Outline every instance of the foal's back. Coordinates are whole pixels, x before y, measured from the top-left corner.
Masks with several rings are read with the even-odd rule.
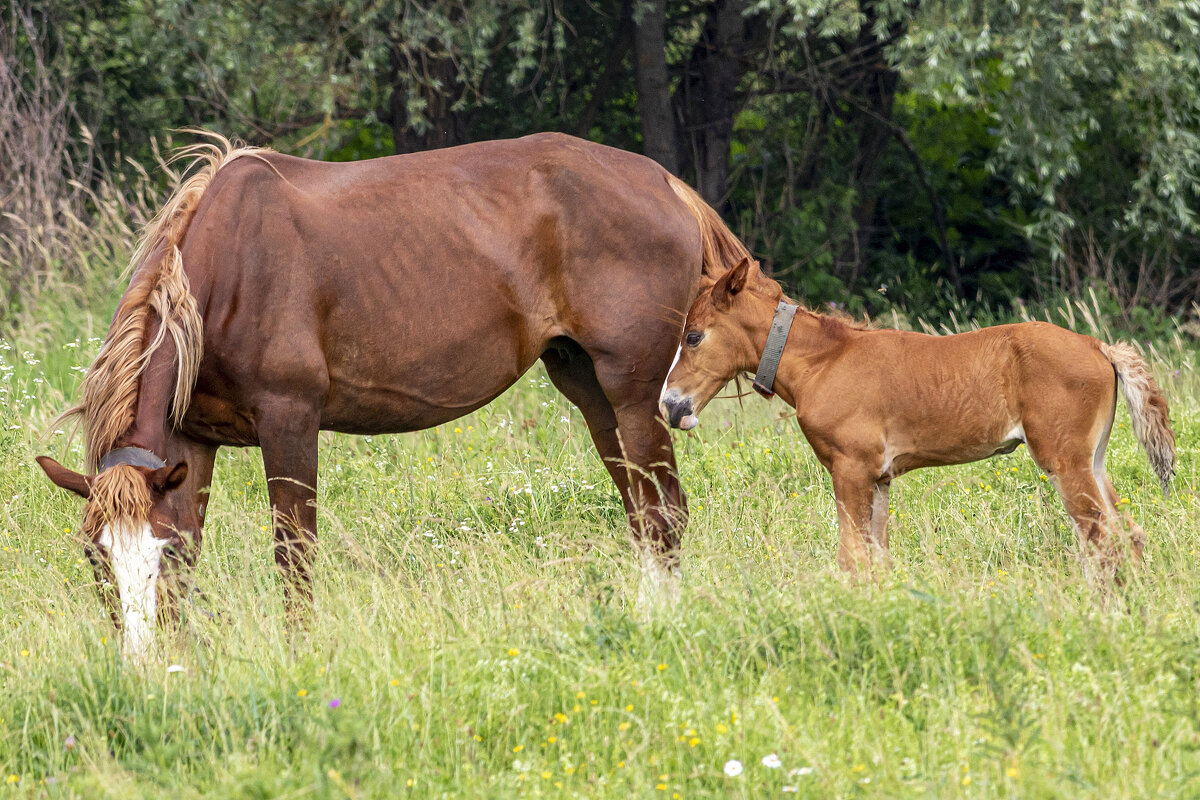
[[[862,447],[873,446],[882,434],[888,450],[906,463],[894,465],[901,471],[917,467],[973,461],[1015,446],[1030,434],[1047,436],[1052,425],[1062,434],[1095,443],[1097,433],[1111,420],[1116,385],[1113,367],[1101,352],[1099,341],[1046,323],[1031,322],[998,326],[946,336],[887,330],[854,332],[818,387],[805,398],[801,422],[807,432],[836,427],[842,432],[855,431]]]

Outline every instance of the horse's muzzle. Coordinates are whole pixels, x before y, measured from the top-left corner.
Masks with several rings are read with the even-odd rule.
[[[663,395],[661,403],[663,412],[672,428],[690,430],[698,425],[698,419],[694,414],[694,407],[691,397],[683,397],[677,389],[670,389]]]

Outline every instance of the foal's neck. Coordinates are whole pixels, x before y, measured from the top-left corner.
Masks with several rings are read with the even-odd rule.
[[[780,360],[774,390],[787,404],[795,408],[805,386],[823,366],[839,356],[848,337],[854,333],[854,329],[834,318],[822,316],[800,306],[796,313]],[[751,337],[759,357],[763,353],[774,316],[773,304],[756,326]]]

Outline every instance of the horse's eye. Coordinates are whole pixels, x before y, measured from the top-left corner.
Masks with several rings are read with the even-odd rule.
[[[685,338],[686,344],[690,347],[696,347],[703,338],[704,334],[698,331],[690,331]]]

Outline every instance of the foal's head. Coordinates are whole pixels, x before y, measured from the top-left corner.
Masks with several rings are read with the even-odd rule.
[[[763,275],[756,262],[746,258],[702,292],[689,310],[679,356],[668,377],[662,396],[664,411],[672,427],[688,430],[699,424],[697,416],[715,394],[739,372],[756,369],[761,353],[755,339],[769,328],[774,308],[783,294],[779,284]]]
[[[186,463],[156,468],[119,463],[89,477],[72,471],[44,455],[36,460],[53,483],[86,498],[81,536],[84,552],[92,564],[100,597],[118,628],[124,630],[123,653],[126,658],[139,659],[147,654],[156,620],[171,621],[177,615],[180,587],[195,561],[197,543],[190,532],[200,530],[199,520],[181,519],[177,508],[170,506],[169,497],[187,478]]]

